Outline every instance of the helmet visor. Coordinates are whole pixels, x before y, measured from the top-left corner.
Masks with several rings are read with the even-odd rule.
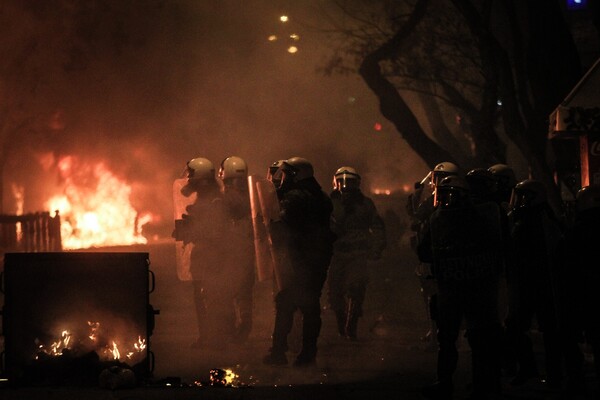
[[[346,174],[338,175],[335,180],[336,184],[336,189],[341,192],[352,191],[358,190],[360,186],[360,180],[354,176]]]
[[[514,190],[511,197],[510,204],[510,209],[514,209],[531,206],[536,198],[536,193],[528,190]]]
[[[432,185],[437,186],[442,180],[448,176],[455,175],[455,174],[444,171],[433,171],[432,176]]]
[[[286,173],[283,169],[279,168],[277,168],[270,176],[270,180],[268,176],[268,178],[274,185],[276,188],[280,188],[283,182],[287,175],[289,180],[289,173],[287,174]]]
[[[434,208],[452,208],[461,206],[463,203],[463,197],[465,194],[459,189],[451,187],[438,186],[435,190],[434,195]]]

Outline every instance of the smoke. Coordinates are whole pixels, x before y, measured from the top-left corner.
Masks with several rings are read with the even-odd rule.
[[[60,1],[44,2],[12,0],[3,4],[1,19],[14,22],[2,29],[4,46],[10,56],[0,77],[4,80],[18,75],[17,83],[2,83],[21,103],[22,121],[31,119],[24,132],[2,131],[10,149],[4,175],[6,188],[12,182],[25,186],[25,211],[37,211],[49,192],[60,190],[61,182],[54,165],[41,166],[46,156],[74,155],[82,159],[107,161],[113,172],[133,185],[132,201],[138,210],[163,216],[159,233],[168,236],[172,227],[172,181],[179,177],[188,159],[206,156],[218,166],[221,160],[234,154],[247,160],[250,174],[265,175],[267,166],[276,160],[300,155],[312,161],[323,189],[328,190],[333,172],[342,165],[354,165],[362,175],[366,192],[375,187],[398,188],[421,178],[427,169],[408,148],[394,128],[380,116],[376,100],[358,76],[327,77],[314,72],[331,50],[314,27],[318,25],[316,3],[273,3],[267,0],[206,2],[188,1],[102,1],[94,2]],[[10,193],[4,193],[5,211],[12,209]],[[289,21],[284,24],[278,18],[283,13],[289,13]],[[298,53],[287,53],[290,43],[298,46]],[[1,106],[14,110],[18,105],[4,101]],[[290,34],[297,34],[300,40],[291,42]],[[269,35],[277,35],[277,41],[268,41]],[[376,123],[382,124],[381,131],[373,129]]]

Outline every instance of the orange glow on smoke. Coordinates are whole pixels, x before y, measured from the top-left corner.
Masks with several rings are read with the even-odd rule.
[[[105,246],[143,244],[148,241],[141,233],[142,226],[152,220],[152,215],[147,213],[140,216],[130,203],[131,187],[124,181],[118,178],[101,162],[92,165],[86,164],[82,165],[77,159],[70,155],[59,160],[58,169],[65,183],[63,193],[53,197],[46,202],[46,207],[52,214],[56,210],[60,211],[62,243],[64,249],[74,249]]]

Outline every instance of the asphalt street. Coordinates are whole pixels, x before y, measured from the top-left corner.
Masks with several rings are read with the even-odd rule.
[[[250,337],[246,343],[229,343],[226,347],[194,349],[191,344],[197,336],[191,284],[177,279],[175,263],[175,243],[165,240],[147,245],[95,250],[105,251],[149,252],[151,268],[156,278],[156,288],[150,295],[150,304],[159,311],[149,345],[153,360],[153,370],[150,377],[133,388],[111,390],[92,385],[83,387],[51,385],[39,387],[14,387],[5,383],[0,389],[0,399],[200,399],[373,399],[380,398],[403,399],[422,399],[421,388],[435,381],[436,351],[433,343],[422,340],[429,327],[423,300],[415,273],[417,262],[405,239],[389,248],[383,259],[370,265],[371,275],[363,317],[359,326],[359,340],[354,342],[338,337],[333,314],[327,307],[323,296],[323,323],[316,366],[298,369],[291,366],[276,367],[264,365],[262,359],[269,349],[274,317],[272,281],[258,282],[255,288],[254,326]],[[565,399],[560,392],[546,387],[542,381],[536,380],[519,387],[511,387],[506,376],[501,398],[522,399]],[[463,398],[469,395],[471,369],[469,348],[465,338],[459,340],[459,366],[455,378],[456,398]],[[230,370],[234,376],[228,386],[210,386],[210,370]],[[579,398],[594,398],[598,393],[588,353],[587,361],[589,396]],[[299,333],[295,327],[290,338],[290,361],[299,349]],[[542,344],[535,330],[532,334],[541,363],[543,359]]]

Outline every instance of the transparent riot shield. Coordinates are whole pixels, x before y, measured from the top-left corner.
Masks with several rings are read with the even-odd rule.
[[[288,287],[291,283],[293,279],[292,267],[284,247],[276,243],[282,239],[277,236],[274,228],[276,223],[280,223],[280,211],[279,202],[275,188],[272,182],[265,179],[256,181],[256,186],[263,222],[266,228],[267,240],[268,240],[272,263],[272,272],[278,290]]]
[[[432,249],[433,255],[433,270],[435,278],[441,283],[448,282],[475,282],[483,280],[497,280],[502,263],[502,237],[499,207],[494,203],[489,202],[472,207],[453,209],[439,209],[435,211],[430,220]]]
[[[181,188],[187,184],[187,178],[181,178],[175,180],[173,183],[173,205],[175,225],[175,230],[176,242],[175,240],[176,253],[177,275],[180,280],[184,281],[188,281],[192,280],[190,269],[191,259],[191,254],[194,244],[182,240],[181,236],[185,230],[185,224],[183,215],[186,213],[186,207],[194,202],[196,198],[196,193],[194,193],[190,196],[186,197],[181,194]]]
[[[257,278],[260,283],[273,278],[273,260],[270,248],[270,238],[265,219],[259,198],[259,193],[258,189],[259,185],[266,185],[261,181],[271,184],[267,181],[252,175],[248,177],[249,192],[254,239],[254,244],[256,263]]]

